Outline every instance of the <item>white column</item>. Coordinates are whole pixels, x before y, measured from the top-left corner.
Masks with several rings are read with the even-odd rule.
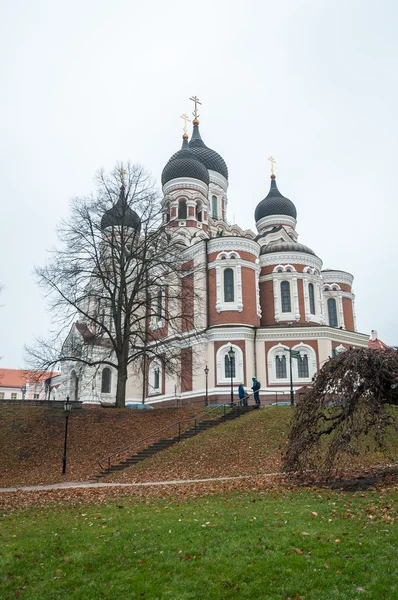
[[[305,320],[308,322],[310,319],[310,314],[309,297],[308,278],[304,276],[303,281],[304,300],[305,314]]]
[[[344,315],[343,308],[343,304],[341,292],[339,292],[338,297],[338,303],[340,319],[340,325],[344,330],[345,328]]]
[[[354,331],[357,331],[356,320],[355,303],[355,296],[356,295],[352,294],[352,305],[353,317],[354,327]]]
[[[273,277],[273,286],[274,306],[274,317],[276,322],[279,322],[280,318],[279,309],[279,282],[275,275]]]
[[[324,300],[323,291],[321,284],[322,283],[317,283],[317,288],[318,302],[318,306],[320,321],[321,324],[325,324],[326,320],[325,319]]]
[[[261,318],[262,314],[260,300],[260,288],[259,283],[260,269],[261,268],[257,267],[255,272],[255,276],[256,296],[256,304],[257,316]]]
[[[239,312],[242,312],[243,308],[242,287],[241,266],[239,263],[236,267],[237,288],[237,304]]]
[[[295,319],[298,321],[300,319],[299,300],[298,295],[298,291],[297,276],[296,276],[292,278],[293,286],[294,306]]]
[[[220,266],[216,266],[216,308],[217,312],[221,312],[221,270]]]

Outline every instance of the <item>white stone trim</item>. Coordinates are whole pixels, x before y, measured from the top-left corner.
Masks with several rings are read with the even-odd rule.
[[[208,186],[203,182],[197,179],[185,177],[181,178],[176,178],[166,183],[163,187],[163,194],[166,195],[170,194],[176,190],[195,190],[201,192],[207,199],[208,195]]]
[[[233,385],[243,383],[244,379],[243,358],[243,353],[240,347],[232,343],[228,343],[219,348],[216,355],[216,367],[217,385],[231,384],[231,377],[226,377],[225,370],[225,358],[231,346],[235,352],[235,373],[236,375],[233,379]]]
[[[321,274],[325,283],[340,283],[348,285],[351,287],[354,279],[353,275],[347,272],[336,270],[338,271],[323,270]]]
[[[309,265],[314,267],[320,270],[322,266],[322,262],[321,259],[313,255],[309,255],[304,253],[298,253],[288,252],[284,253],[280,252],[275,252],[273,253],[260,255],[260,263],[261,267],[274,265],[282,263],[305,265],[305,266]]]
[[[211,238],[208,243],[208,255],[215,252],[230,251],[244,251],[248,252],[252,254],[257,258],[259,257],[260,247],[258,243],[247,238],[243,238],[236,236],[216,238]]]
[[[148,396],[160,394],[162,393],[162,366],[160,361],[156,359],[151,361],[148,372]],[[159,371],[159,386],[155,388],[155,372],[157,368]]]
[[[272,225],[285,225],[294,229],[295,229],[297,223],[296,219],[287,215],[269,215],[262,218],[258,221],[256,223],[257,230],[260,231]]]
[[[269,385],[286,384],[290,383],[290,360],[288,347],[280,343],[270,348],[267,354],[267,379]],[[310,346],[302,342],[293,346],[292,350],[296,350],[308,356],[308,363],[309,377],[299,378],[298,371],[297,359],[292,358],[292,369],[293,383],[296,385],[300,384],[301,385],[312,382],[312,377],[317,373],[317,362],[315,350]],[[276,356],[285,356],[286,360],[286,378],[276,378]]]

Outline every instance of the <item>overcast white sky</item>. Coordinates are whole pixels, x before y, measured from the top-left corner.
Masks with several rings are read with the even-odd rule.
[[[34,265],[44,263],[46,252],[56,241],[55,227],[68,212],[68,199],[91,192],[95,170],[102,166],[109,169],[120,159],[142,163],[158,180],[168,158],[181,146],[181,112],[191,111],[189,97],[196,93],[203,102],[200,121],[203,140],[225,158],[230,172],[229,219],[254,230],[254,208],[269,190],[269,154],[276,156],[278,189],[297,204],[299,241],[314,249],[328,268],[340,268],[354,274],[358,330],[365,333],[377,328],[380,338],[390,344],[398,345],[397,210],[398,107],[397,58],[398,3],[393,0],[244,0],[203,0],[199,2],[149,0],[0,0],[0,164],[1,188],[0,283],[4,284],[0,312],[0,351],[2,367],[17,368],[23,366],[23,345],[49,330],[51,318],[32,274]]]

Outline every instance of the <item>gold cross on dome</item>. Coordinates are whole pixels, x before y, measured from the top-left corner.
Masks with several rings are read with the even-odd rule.
[[[121,177],[121,182],[123,186],[125,183],[125,175],[127,175],[127,171],[124,168],[122,162],[121,167],[121,171],[120,169]]]
[[[191,122],[187,114],[185,113],[181,115],[180,114],[180,119],[181,117],[184,121],[184,134],[188,134],[187,126],[187,122]]]
[[[273,156],[271,156],[267,159],[271,162],[271,174],[274,175],[275,175],[275,171],[274,166],[276,163],[276,162]]]
[[[203,104],[199,101],[199,98],[195,95],[190,98],[191,101],[193,101],[195,106],[193,114],[194,118],[197,119],[199,118],[198,110],[197,106],[199,103],[199,105]]]

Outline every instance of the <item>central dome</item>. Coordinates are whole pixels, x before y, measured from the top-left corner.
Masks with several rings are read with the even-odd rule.
[[[271,187],[268,194],[257,206],[255,212],[255,220],[256,222],[265,217],[273,215],[286,215],[296,219],[297,215],[296,207],[291,200],[283,196],[279,191],[276,184],[275,176],[271,175]]]
[[[198,121],[194,122],[193,133],[189,145],[190,149],[194,154],[208,170],[211,170],[221,174],[228,180],[228,168],[223,158],[215,151],[207,147],[202,140],[199,130]]]
[[[162,185],[164,185],[171,180],[179,178],[190,178],[197,179],[203,182],[207,185],[209,184],[209,174],[206,167],[192,151],[189,147],[187,139],[184,138],[181,149],[172,156],[164,168],[161,177]]]

